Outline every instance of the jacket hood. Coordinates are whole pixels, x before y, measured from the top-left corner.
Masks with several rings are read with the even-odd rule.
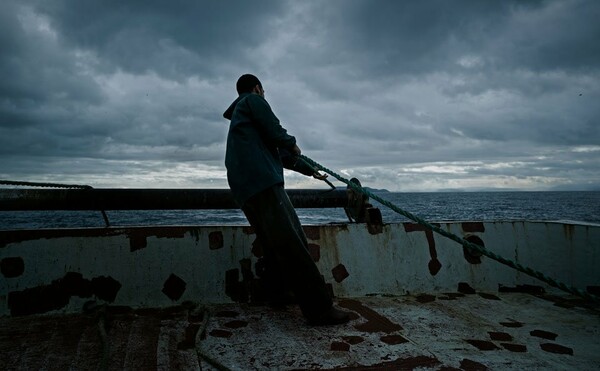
[[[234,110],[239,101],[249,94],[250,93],[243,93],[236,98],[226,110],[223,114],[223,117],[227,119],[227,120],[231,120],[233,113]]]

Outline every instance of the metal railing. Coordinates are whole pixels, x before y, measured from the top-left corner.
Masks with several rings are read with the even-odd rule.
[[[66,210],[179,210],[202,209],[235,209],[239,208],[234,201],[230,191],[226,189],[91,189],[0,189],[0,211]],[[290,189],[286,192],[295,208],[343,208],[347,206],[348,200],[345,189],[318,190],[296,189]]]

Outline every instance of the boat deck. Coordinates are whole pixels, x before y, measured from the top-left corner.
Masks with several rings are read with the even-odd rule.
[[[390,297],[376,296],[337,300],[337,305],[353,312],[353,320],[344,326],[312,327],[306,325],[296,305],[283,310],[273,310],[268,307],[245,304],[228,304],[209,306],[184,305],[165,309],[132,309],[124,307],[97,307],[80,314],[54,314],[17,317],[0,317],[0,369],[13,370],[47,369],[192,370],[234,369],[238,370],[289,369],[341,369],[345,370],[424,369],[442,370],[525,369],[566,369],[595,370],[600,366],[600,308],[587,306],[570,297],[547,295],[542,297],[524,293],[497,293],[489,294],[438,293],[429,295]]]

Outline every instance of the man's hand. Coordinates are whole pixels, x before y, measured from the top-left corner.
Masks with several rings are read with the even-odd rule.
[[[299,147],[295,144],[293,148],[291,149],[291,153],[294,155],[300,155],[301,153],[301,151]]]
[[[329,176],[326,174],[322,174],[317,171],[318,172],[315,172],[312,176],[316,179],[320,180],[324,180]]]

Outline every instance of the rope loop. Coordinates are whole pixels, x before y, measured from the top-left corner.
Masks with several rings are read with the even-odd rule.
[[[345,178],[304,155],[299,155],[306,163],[314,167],[331,175],[343,183],[355,190],[379,202],[383,205],[432,231],[437,233],[458,243],[470,250],[477,252],[494,260],[544,282],[551,286],[593,302],[600,302],[600,298],[587,292],[557,281],[540,272],[524,266],[518,263],[502,257],[477,244],[471,242],[430,223],[382,198],[372,192]]]

